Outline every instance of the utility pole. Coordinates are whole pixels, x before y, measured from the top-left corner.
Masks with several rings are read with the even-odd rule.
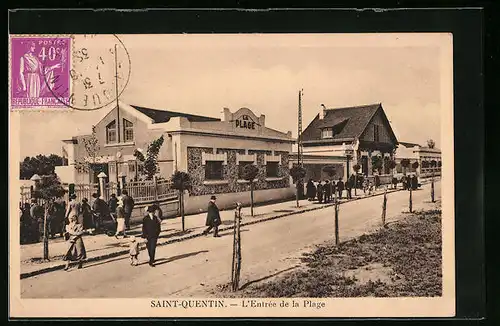
[[[118,85],[118,73],[117,52],[117,45],[116,43],[114,48],[115,60],[115,83],[116,105],[116,113],[117,117],[116,132],[117,142],[120,143],[120,122],[119,105],[119,101],[118,96],[119,98]],[[117,194],[118,195],[120,195],[121,191],[119,184],[120,184],[119,175],[119,161],[117,157],[117,155],[115,155],[116,163],[115,172],[116,172]]]
[[[303,156],[302,135],[302,106],[301,102],[302,100],[303,90],[302,88],[299,92],[298,114],[298,134],[297,138],[298,142],[297,141],[298,147],[298,152],[297,162],[299,167],[303,167]]]
[[[119,103],[118,96],[119,98],[118,85],[118,71],[117,52],[117,44],[115,44],[115,88],[116,94],[117,114],[117,140],[119,144],[120,142],[120,122],[119,107]]]

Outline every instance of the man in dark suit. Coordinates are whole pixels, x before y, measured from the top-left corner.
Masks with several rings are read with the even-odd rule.
[[[154,267],[155,258],[155,254],[157,243],[158,238],[161,231],[161,221],[154,213],[155,208],[153,206],[149,206],[147,210],[148,214],[144,217],[142,227],[142,238],[145,238],[147,242],[146,245],[149,257],[149,266]]]
[[[331,199],[331,185],[329,180],[326,180],[323,188],[324,190],[324,201],[325,203],[329,203]]]
[[[344,189],[344,181],[343,183],[342,178],[339,178],[339,181],[338,181],[336,186],[338,191],[339,197],[340,200],[342,198],[342,194]]]
[[[218,234],[218,227],[221,223],[221,220],[219,210],[215,202],[216,202],[216,196],[211,196],[211,199],[208,205],[206,223],[207,229],[203,231],[202,235],[208,235],[212,228],[214,228],[214,237],[220,237]]]
[[[123,190],[122,193],[122,198],[125,216],[125,224],[126,230],[130,230],[130,220],[134,205],[134,201],[132,197],[128,195],[128,194],[127,190]]]

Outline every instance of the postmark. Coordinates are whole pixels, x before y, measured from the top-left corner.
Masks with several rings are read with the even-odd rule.
[[[90,111],[99,109],[115,101],[122,93],[125,89],[129,81],[131,70],[131,63],[129,54],[124,44],[117,35],[74,35],[75,42],[72,55],[73,63],[69,73],[72,85],[72,89],[67,100],[65,100],[65,94],[56,89],[52,89],[53,96],[70,108],[78,110]]]
[[[10,77],[11,108],[26,109],[31,108],[64,107],[64,103],[69,100],[70,92],[71,48],[72,39],[68,37],[12,37],[10,40],[11,44]],[[59,99],[55,98],[53,93],[56,89],[59,95]]]

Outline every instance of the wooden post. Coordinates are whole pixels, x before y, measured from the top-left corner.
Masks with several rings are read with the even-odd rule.
[[[233,239],[233,249],[232,268],[231,279],[232,291],[235,292],[239,289],[239,285],[241,266],[241,243],[240,232],[241,210],[241,204],[237,202],[237,207],[236,207],[234,220]]]
[[[335,203],[334,207],[335,213],[335,222],[334,220],[335,226],[335,244],[338,245],[339,243],[339,225],[338,212],[339,214],[338,200],[335,199]]]
[[[251,182],[250,180],[251,196],[251,215],[253,218],[254,214],[253,207],[254,201],[253,192],[254,184],[253,179]]]
[[[387,188],[386,186],[384,193],[383,199],[382,212],[382,226],[385,227],[386,225],[386,216],[387,198]]]
[[[43,259],[45,260],[49,260],[49,256],[48,239],[48,229],[47,222],[50,205],[49,201],[48,200],[45,204],[44,218],[44,222],[43,227],[44,227],[43,240]]]
[[[184,207],[184,201],[183,199],[184,195],[184,191],[182,186],[181,189],[179,191],[179,206],[181,215],[182,227],[182,231],[185,231],[185,224]]]
[[[431,186],[431,200],[433,204],[435,201],[435,196],[434,181],[434,176],[432,173]]]
[[[409,192],[410,190],[409,199],[409,212],[411,213],[413,212],[412,203],[412,188],[410,185]]]
[[[297,178],[296,185],[296,207],[299,208],[299,181]]]

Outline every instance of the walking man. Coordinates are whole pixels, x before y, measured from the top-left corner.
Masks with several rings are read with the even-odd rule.
[[[339,199],[342,199],[342,195],[344,188],[344,181],[343,183],[342,178],[339,178],[339,182],[338,180],[336,187],[337,186],[338,193],[339,195]]]
[[[324,190],[324,201],[325,203],[329,203],[331,199],[331,185],[329,180],[328,179],[325,181]]]
[[[323,197],[324,191],[323,186],[321,181],[319,181],[317,187],[317,191],[318,203],[322,203],[323,201]]]
[[[126,230],[130,230],[130,220],[134,205],[135,205],[134,201],[132,197],[128,195],[128,191],[123,189],[122,194],[122,198],[125,216],[125,224]]]
[[[204,235],[208,235],[212,228],[214,228],[214,237],[220,237],[218,234],[218,227],[221,223],[221,220],[219,210],[216,204],[216,196],[211,196],[211,199],[208,205],[207,214],[206,225],[208,228],[201,233]]]
[[[155,267],[154,263],[155,261],[155,254],[157,243],[158,238],[161,231],[161,221],[154,213],[155,208],[153,206],[149,206],[147,210],[147,215],[144,217],[142,227],[142,237],[146,239],[147,242],[146,245],[149,257],[149,264],[151,267]]]

